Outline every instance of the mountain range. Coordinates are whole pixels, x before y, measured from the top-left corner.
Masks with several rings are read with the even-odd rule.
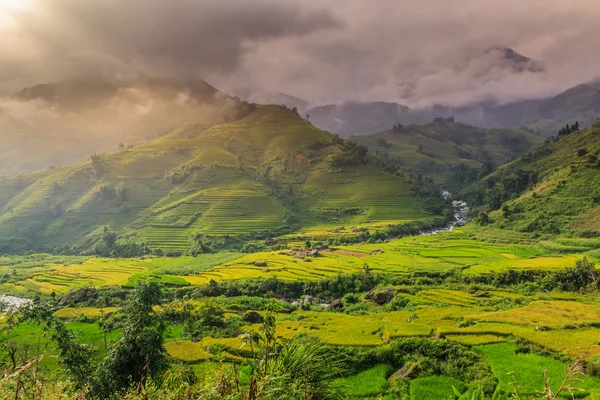
[[[454,107],[438,104],[425,109],[411,109],[406,106],[394,103],[376,102],[365,103],[351,102],[316,107],[305,111],[311,116],[311,120],[316,126],[344,137],[355,135],[364,135],[376,133],[390,128],[397,123],[406,125],[427,123],[438,117],[447,118],[453,116],[457,121],[485,128],[508,127],[527,129],[544,136],[554,136],[562,126],[578,121],[585,126],[591,126],[600,112],[600,82],[590,82],[575,86],[553,97],[541,99],[521,101],[505,104],[498,104],[494,102],[484,102],[458,107]]]

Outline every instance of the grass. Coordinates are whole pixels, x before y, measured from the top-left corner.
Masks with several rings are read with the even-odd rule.
[[[2,333],[0,337],[4,343],[14,343],[20,352],[20,354],[45,354],[46,356],[40,364],[47,369],[54,370],[58,368],[58,361],[56,357],[56,350],[53,343],[49,341],[40,326],[25,323],[14,329]],[[97,324],[93,324],[76,322],[69,322],[65,326],[76,333],[76,341],[91,345],[98,350],[98,355],[104,354],[104,336]],[[107,341],[115,341],[120,335],[120,331],[116,330],[106,333]]]
[[[502,167],[486,178],[463,191],[462,195],[469,197],[477,192],[483,193],[491,182],[506,183],[517,176],[527,174],[536,176],[535,183],[522,188],[520,192],[506,194],[506,198],[512,198],[503,204],[510,212],[493,211],[490,215],[492,222],[490,226],[495,232],[502,231],[513,232],[530,236],[537,235],[541,246],[552,252],[559,253],[572,253],[594,251],[598,246],[598,239],[556,238],[559,234],[566,236],[588,236],[600,228],[600,208],[597,201],[597,195],[600,189],[600,180],[597,170],[596,158],[600,150],[600,143],[598,139],[599,127],[594,127],[583,131],[560,137],[556,142],[552,141],[544,145],[541,149]],[[492,238],[491,234],[485,237]]]
[[[516,345],[508,343],[500,343],[474,347],[477,351],[481,352],[490,363],[494,374],[499,380],[499,389],[510,392],[513,388],[512,380],[509,374],[512,374],[522,391],[531,395],[536,391],[544,389],[544,379],[541,372],[545,370],[550,380],[551,386],[555,391],[565,377],[565,365],[559,361],[551,358],[534,354],[518,353],[519,347]],[[578,387],[597,394],[600,389],[600,380],[597,378],[585,376],[582,382],[576,382],[573,386]]]
[[[333,387],[342,393],[344,398],[351,399],[377,398],[385,392],[389,385],[386,377],[393,372],[392,366],[385,364],[381,364],[353,376],[339,379],[333,382]]]
[[[541,249],[519,245],[490,244],[471,239],[463,233],[455,232],[430,236],[410,237],[387,243],[373,244],[360,244],[349,246],[339,246],[333,251],[323,251],[320,257],[313,257],[310,261],[295,259],[284,252],[261,252],[246,255],[234,261],[228,262],[196,275],[183,278],[192,284],[204,284],[212,279],[216,281],[234,279],[275,277],[285,280],[305,280],[320,279],[343,273],[355,273],[363,270],[365,262],[369,265],[370,270],[375,273],[406,274],[417,271],[444,271],[463,266],[465,274],[478,274],[511,269],[550,269],[570,267],[582,256],[564,255],[559,256],[545,255]],[[257,267],[253,264],[267,262],[267,267]],[[371,254],[372,250],[383,250],[382,254]]]
[[[411,400],[428,400],[426,399],[451,400],[455,398],[453,387],[454,387],[462,393],[466,388],[465,384],[453,378],[442,376],[433,376],[429,377],[419,378],[410,381],[410,396]]]

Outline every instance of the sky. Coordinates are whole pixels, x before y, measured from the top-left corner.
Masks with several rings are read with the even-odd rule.
[[[316,105],[346,101],[392,101],[420,108],[434,104],[463,105],[481,101],[507,102],[554,95],[571,86],[597,78],[600,74],[600,1],[593,0],[264,0],[0,0],[0,93],[6,94],[34,84],[79,79],[98,79],[124,81],[151,78],[179,81],[202,78],[229,94],[248,89],[261,93],[284,93],[301,97]],[[503,57],[499,47],[508,47],[539,62],[534,66],[517,67]]]

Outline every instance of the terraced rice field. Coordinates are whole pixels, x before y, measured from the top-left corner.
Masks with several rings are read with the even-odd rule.
[[[547,269],[570,267],[582,256],[576,255],[550,256],[535,248],[519,245],[509,246],[485,243],[470,239],[460,232],[456,232],[433,236],[410,237],[387,243],[341,246],[332,251],[322,252],[321,256],[307,259],[296,259],[284,252],[270,252],[249,254],[235,261],[218,266],[209,271],[183,278],[193,284],[202,284],[212,280],[277,277],[286,280],[295,280],[318,279],[339,274],[361,272],[366,264],[373,273],[404,274],[416,271],[443,271],[459,267],[464,268],[464,274],[488,273],[510,268]],[[255,263],[267,263],[267,267],[258,267]]]
[[[127,283],[129,279],[133,274],[142,272],[150,269],[139,262],[135,263],[125,260],[103,259],[90,259],[80,264],[64,265],[51,265],[46,273],[34,274],[28,282],[39,287],[40,292],[49,293],[53,291],[60,292],[66,292],[73,287],[90,286],[99,286],[122,285]]]
[[[279,225],[285,214],[283,206],[270,197],[258,191],[236,190],[228,191],[207,191],[201,198],[210,204],[206,211],[198,221],[196,225],[204,227],[203,232],[220,235],[235,234],[247,232],[256,232]]]
[[[258,232],[279,226],[285,215],[285,208],[272,197],[267,195],[261,186],[253,189],[224,189],[203,191],[173,205],[169,205],[155,211],[155,213],[147,222],[149,226],[139,231],[139,237],[151,247],[167,250],[178,250],[183,251],[189,249],[191,236],[196,232],[200,232],[212,235],[234,235],[251,232]]]
[[[582,254],[570,254],[560,255],[546,254],[539,248],[523,245],[507,245],[486,243],[474,240],[459,231],[430,236],[409,237],[387,243],[344,246],[321,252],[320,256],[301,259],[295,258],[287,251],[261,252],[243,255],[238,253],[223,253],[180,258],[149,258],[144,260],[128,259],[119,260],[91,258],[80,264],[67,265],[43,263],[19,270],[28,275],[18,285],[33,290],[39,290],[46,293],[67,291],[73,287],[85,285],[101,286],[110,285],[124,285],[152,275],[168,284],[179,285],[190,285],[206,284],[213,280],[277,278],[284,280],[316,280],[343,274],[362,272],[366,264],[372,273],[381,273],[403,275],[418,271],[445,271],[461,267],[464,274],[482,274],[509,269],[555,269],[573,266]],[[436,302],[441,301],[450,305],[463,305],[464,298],[440,296],[440,292],[421,293],[422,301]],[[187,239],[177,236],[181,229],[164,227],[159,228],[164,240],[185,245]],[[14,268],[0,266],[0,273],[10,273]],[[160,278],[167,273],[169,278]]]
[[[306,183],[302,185],[299,191],[302,195],[301,204],[311,212],[317,212],[322,209],[341,207],[356,207],[363,211],[357,215],[343,216],[328,222],[304,216],[302,224],[305,230],[310,231],[335,227],[346,224],[362,226],[376,224],[393,224],[422,219],[430,217],[423,211],[421,206],[407,188],[392,175],[381,175],[372,169],[365,169],[358,173],[344,173],[339,176],[319,175],[310,176]]]
[[[600,330],[585,325],[597,320],[600,305],[595,298],[580,297],[578,301],[549,302],[544,300],[535,300],[524,306],[515,305],[507,311],[483,312],[487,298],[482,298],[459,291],[433,289],[410,297],[415,306],[412,310],[354,315],[342,313],[310,311],[296,311],[291,314],[280,314],[277,319],[277,335],[288,339],[302,333],[317,336],[325,342],[334,345],[359,346],[377,346],[395,338],[412,337],[432,337],[439,333],[453,341],[471,346],[478,346],[509,341],[515,338],[524,340],[550,350],[576,357],[588,358],[600,354]],[[229,354],[236,355],[241,346],[240,337],[232,339],[219,339],[205,338],[197,343],[181,341],[171,354],[180,354],[185,361],[188,353],[181,348],[189,348],[189,354],[202,354],[201,349],[206,350],[217,342],[226,348]],[[513,292],[497,292],[491,296],[507,299],[515,298]],[[432,295],[439,295],[440,303],[432,304],[428,298]],[[539,329],[542,323],[554,319],[559,322],[552,324],[547,324],[545,330]],[[447,303],[452,299],[461,299],[458,305]],[[252,325],[249,329],[258,329],[260,325]]]

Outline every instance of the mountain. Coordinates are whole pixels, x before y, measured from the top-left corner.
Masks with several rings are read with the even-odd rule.
[[[396,103],[378,102],[368,103],[349,102],[336,105],[328,105],[317,107],[307,111],[310,116],[310,120],[318,127],[322,129],[344,137],[355,135],[363,135],[375,133],[388,129],[399,122],[405,121],[409,111],[408,107]]]
[[[507,128],[495,129],[483,129],[449,120],[438,119],[437,122],[423,125],[397,125],[392,129],[371,135],[350,137],[349,139],[366,146],[377,155],[394,163],[410,168],[414,173],[433,178],[436,182],[445,184],[461,175],[464,180],[469,174],[469,179],[476,179],[486,163],[489,167],[502,165],[542,145],[545,139],[528,131]],[[462,185],[466,182],[454,182]]]
[[[494,60],[493,68],[501,67],[510,69],[515,72],[519,73],[523,72],[540,73],[545,72],[545,65],[543,62],[535,60],[520,54],[511,48],[502,46],[494,46],[484,52],[484,55],[491,55]]]
[[[234,91],[241,98],[250,102],[261,104],[267,104],[284,105],[289,108],[296,108],[301,112],[306,111],[309,106],[309,102],[301,98],[284,93],[273,93],[261,90],[245,88]]]
[[[152,80],[129,82],[94,80],[85,80],[36,85],[19,91],[9,98],[0,99],[0,176],[7,176],[44,169],[52,165],[63,165],[83,160],[93,152],[114,151],[121,142],[126,146],[155,138],[185,123],[197,121],[208,121],[225,118],[235,100],[202,81],[175,83]]]
[[[368,103],[346,103],[338,105],[325,105],[307,111],[315,125],[344,137],[355,135],[367,135],[390,128],[396,124],[425,124],[438,117],[448,118],[453,117],[457,121],[485,128],[500,127],[528,128],[544,136],[554,136],[562,126],[579,121],[582,126],[591,126],[600,112],[600,82],[590,82],[575,86],[553,97],[502,104],[492,101],[480,102],[464,106],[455,107],[438,104],[426,109],[413,109],[393,103],[376,102]]]
[[[582,236],[596,236],[600,226],[600,128],[600,119],[591,128],[558,136],[557,140],[550,140],[543,146],[536,150],[501,168],[481,181],[465,189],[460,195],[475,205],[482,204],[491,210],[489,216],[491,220],[484,219],[483,223],[491,227],[535,235],[545,235],[566,234]]]
[[[409,221],[430,219],[432,215],[424,210],[428,203],[414,194],[416,182],[405,176],[384,172],[367,156],[367,150],[318,129],[296,113],[282,106],[257,106],[240,102],[244,118],[210,127],[200,124],[185,125],[158,139],[138,147],[106,155],[93,155],[89,161],[0,181],[0,252],[61,249],[88,249],[102,237],[108,240],[107,232],[112,232],[132,242],[145,243],[155,249],[180,251],[189,249],[193,234],[216,236],[225,241],[240,235],[276,236],[299,229],[323,232],[342,226],[381,226]]]

